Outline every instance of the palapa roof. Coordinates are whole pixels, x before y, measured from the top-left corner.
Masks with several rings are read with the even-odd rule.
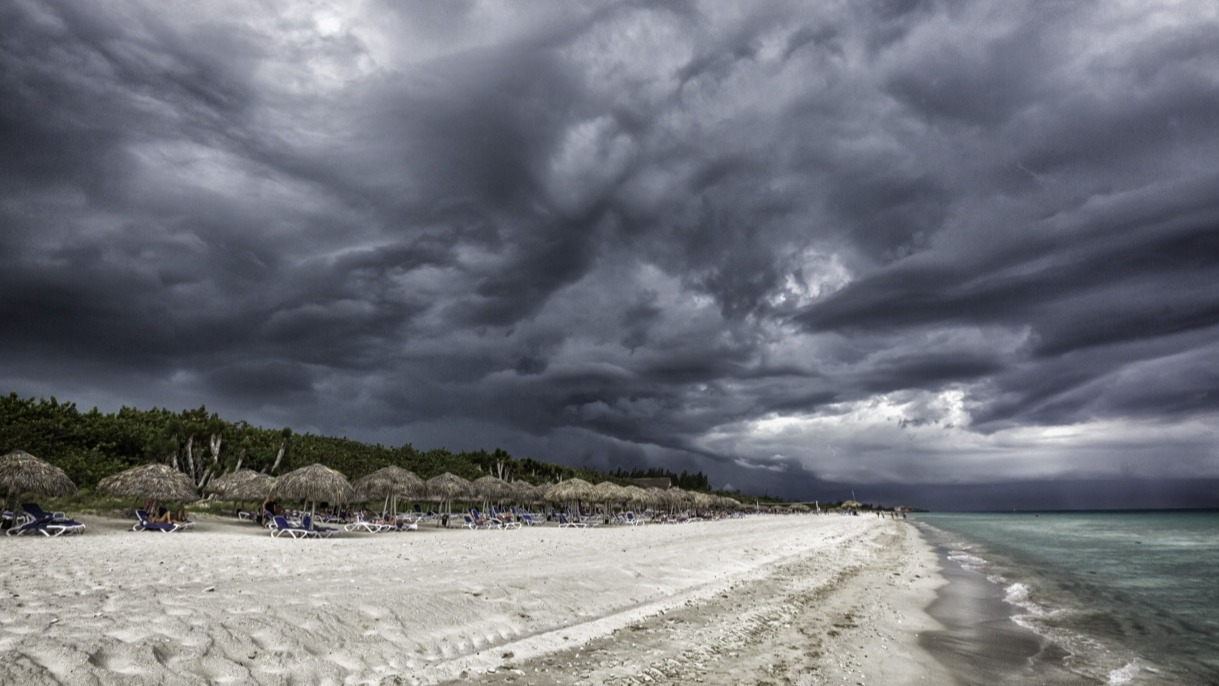
[[[464,497],[470,497],[474,495],[473,487],[470,481],[448,472],[441,474],[426,481],[427,493],[433,497],[447,500]]]
[[[598,501],[605,502],[610,502],[623,501],[627,500],[627,492],[625,488],[609,481],[603,481],[593,486],[594,496]]]
[[[474,480],[471,485],[478,496],[492,500],[497,500],[509,498],[513,496],[513,488],[509,483],[499,478],[492,475],[487,475]]]
[[[326,501],[332,503],[344,503],[352,500],[355,491],[342,473],[318,463],[294,470],[279,477],[271,489],[270,495],[278,499],[309,501]]]
[[[62,469],[21,450],[16,450],[0,457],[0,493],[10,496],[16,496],[25,493],[52,496],[74,494],[77,490],[75,485]]]
[[[595,487],[585,480],[575,477],[555,484],[546,489],[544,496],[547,500],[561,502],[579,500],[588,500],[594,497]]]
[[[691,493],[679,487],[673,487],[664,492],[669,504],[676,506],[684,506],[692,504],[693,500]]]
[[[389,465],[356,480],[353,485],[356,499],[381,498],[393,495],[411,496],[422,495],[426,490],[426,484],[422,479],[412,472],[396,465]]]
[[[632,484],[624,487],[624,491],[625,499],[630,502],[636,502],[644,504],[648,504],[652,499],[649,493],[644,489]]]
[[[153,463],[135,467],[102,479],[98,485],[99,489],[111,495],[188,502],[196,500],[198,495],[194,484],[187,475],[166,465]]]
[[[222,497],[233,500],[261,500],[267,497],[275,481],[274,477],[251,469],[243,469],[224,474],[210,482],[205,489]]]
[[[521,502],[532,502],[538,500],[541,496],[542,488],[523,480],[517,480],[510,483],[512,490],[512,497]]]
[[[669,504],[668,490],[664,490],[653,487],[648,487],[646,492],[650,500],[649,504],[653,506],[661,506]]]

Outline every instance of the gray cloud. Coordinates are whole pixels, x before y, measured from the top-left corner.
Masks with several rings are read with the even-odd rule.
[[[250,421],[425,447],[494,448],[571,464],[705,470],[718,483],[801,498],[866,483],[893,497],[938,484],[990,483],[1004,498],[1044,479],[1219,478],[1214,438],[1219,321],[1219,181],[1212,167],[1219,150],[1219,18],[1181,8],[892,1],[825,9],[777,1],[747,8],[711,3],[540,4],[518,12],[474,4],[266,9],[15,2],[0,13],[0,249],[8,259],[0,278],[0,373],[12,390],[102,405],[207,406]]]

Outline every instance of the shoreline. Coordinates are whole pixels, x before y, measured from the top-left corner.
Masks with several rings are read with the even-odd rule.
[[[970,686],[1015,686],[1033,681],[1046,686],[1079,686],[1104,683],[1073,672],[1064,665],[1071,654],[1049,638],[1017,622],[1017,609],[1006,601],[1004,589],[981,573],[954,559],[943,533],[922,523],[916,527],[937,555],[945,582],[937,591],[935,601],[927,607],[928,614],[943,625],[944,629],[924,633],[919,644],[951,669],[961,683]]]
[[[739,520],[578,530],[538,527],[515,531],[466,531],[423,527],[417,532],[348,535],[318,542],[275,539],[251,525],[204,518],[194,531],[169,534],[127,531],[127,522],[86,517],[87,534],[56,539],[9,538],[1,545],[20,571],[0,580],[0,595],[13,610],[0,620],[0,681],[16,683],[312,683],[431,684],[453,682],[540,684],[677,682],[732,683],[954,683],[946,668],[918,645],[921,633],[942,628],[924,611],[942,582],[933,550],[909,523],[860,517],[755,515]]]

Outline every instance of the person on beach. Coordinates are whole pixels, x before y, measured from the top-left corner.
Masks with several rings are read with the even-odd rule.
[[[258,519],[258,524],[265,525],[272,520],[275,515],[278,514],[278,505],[269,495],[264,501],[262,505],[262,512]]]
[[[176,512],[170,510],[164,506],[159,506],[156,511],[156,514],[150,517],[150,522],[167,524],[172,523],[187,523],[189,520],[189,514],[184,506],[179,508]]]

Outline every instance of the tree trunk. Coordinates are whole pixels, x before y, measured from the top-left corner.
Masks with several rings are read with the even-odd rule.
[[[194,482],[197,478],[195,462],[193,456],[193,434],[188,440],[185,449],[187,468],[187,473],[191,478]]]
[[[285,453],[287,440],[285,438],[281,443],[276,459],[270,470],[269,474],[273,475],[278,468]]]

